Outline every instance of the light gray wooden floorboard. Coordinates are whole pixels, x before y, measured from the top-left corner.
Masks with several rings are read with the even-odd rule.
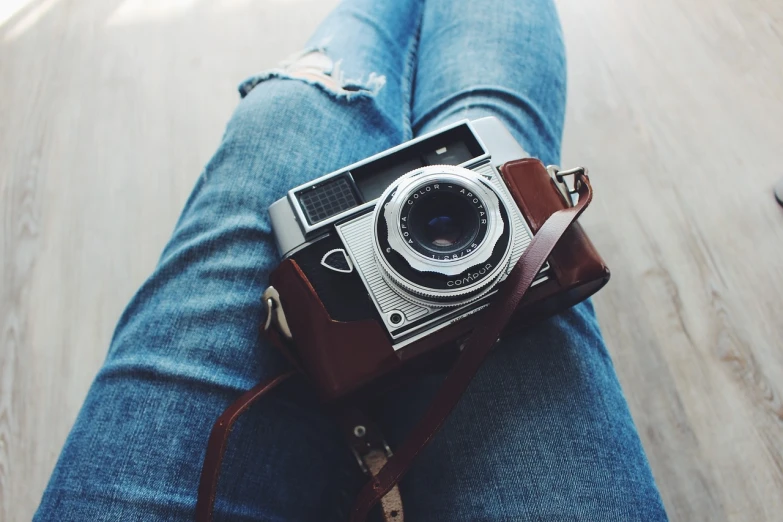
[[[772,185],[783,173],[780,157],[783,144],[783,4],[767,1],[724,0],[719,2],[666,0],[646,2],[560,0],[560,6],[569,53],[570,93],[563,162],[589,164],[596,187],[596,205],[585,214],[584,222],[613,271],[613,280],[594,301],[605,335],[669,514],[676,520],[779,520],[783,503],[783,212],[772,196]]]
[[[269,67],[296,50],[335,3],[311,0],[293,2],[228,0],[160,2],[153,0],[33,0],[29,7],[0,27],[0,194],[2,198],[2,273],[0,293],[0,520],[29,521],[93,377],[104,358],[114,326],[126,302],[151,271],[197,176],[217,145],[226,122],[238,100],[236,86],[246,76]]]
[[[559,0],[569,53],[569,105],[563,164],[590,166],[598,196],[583,221],[613,270],[613,281],[594,301],[604,332],[669,513],[676,520],[775,521],[783,510],[783,320],[783,211],[775,205],[770,188],[780,175],[783,138],[783,5],[773,0],[674,1],[644,2]],[[122,307],[152,269],[191,187],[218,140],[237,98],[234,87],[242,77],[271,65],[298,48],[335,1],[257,2],[242,0],[155,2],[151,0],[34,0],[0,26],[0,190],[2,217],[0,300],[0,520],[29,520],[105,350]]]

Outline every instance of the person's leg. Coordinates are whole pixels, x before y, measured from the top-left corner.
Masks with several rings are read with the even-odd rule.
[[[549,520],[662,520],[667,518],[589,301],[585,302],[523,333],[504,340],[491,355],[433,443],[421,455],[401,486],[407,521]],[[413,127],[418,135],[460,119],[498,116],[530,154],[548,163],[558,163],[565,104],[565,57],[557,14],[551,0],[490,0],[479,3],[467,0],[428,0],[423,16],[414,88]],[[415,387],[402,390],[389,402],[386,420],[392,444],[401,441],[441,381],[437,375]]]
[[[429,0],[423,13],[413,94],[412,123],[415,135],[426,133],[458,120],[497,116],[530,154],[547,164],[558,163],[565,108],[566,86],[565,55],[558,16],[552,0],[493,0],[477,3],[466,0]]]
[[[309,44],[311,49],[323,49],[288,67],[242,84],[244,97],[228,125],[221,146],[200,177],[153,275],[141,288],[120,319],[107,358],[94,383],[63,450],[36,515],[36,520],[192,520],[201,465],[210,428],[223,409],[253,384],[282,372],[286,365],[270,345],[259,341],[258,330],[263,311],[260,297],[278,260],[266,209],[292,187],[383,150],[411,137],[407,117],[412,52],[420,10],[418,1],[373,2],[369,0],[351,0],[341,5],[323,24]],[[259,403],[240,422],[231,437],[219,488],[216,518],[268,520],[342,520],[362,479],[349,449],[332,422],[300,383],[289,383]],[[332,78],[321,76],[322,68],[332,69]]]

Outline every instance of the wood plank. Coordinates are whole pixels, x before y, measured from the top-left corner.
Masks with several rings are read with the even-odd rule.
[[[295,3],[230,1],[196,2],[34,0],[0,27],[0,192],[2,199],[2,250],[0,306],[0,521],[30,520],[91,381],[104,358],[115,323],[128,300],[151,271],[197,176],[217,145],[225,124],[238,100],[236,86],[242,79],[296,51],[335,2],[308,0]]]
[[[613,270],[613,281],[595,300],[603,329],[666,505],[673,520],[761,521],[778,519],[783,509],[783,320],[783,210],[774,203],[771,187],[781,174],[779,153],[783,148],[783,5],[772,0],[667,0],[644,2],[558,0],[569,50],[569,106],[563,164],[590,166],[598,197],[583,221]],[[296,50],[336,1],[262,2],[235,0],[160,3],[149,0],[33,0],[0,25],[0,196],[2,203],[0,286],[0,520],[29,520],[126,302],[151,270],[194,181],[217,142],[236,100],[235,83]]]

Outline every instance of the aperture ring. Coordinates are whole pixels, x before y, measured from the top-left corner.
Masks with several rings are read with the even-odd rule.
[[[511,220],[503,200],[492,186],[477,173],[460,167],[433,166],[415,170],[402,177],[381,196],[374,217],[374,251],[382,276],[393,290],[403,297],[423,305],[436,307],[457,306],[478,298],[491,289],[507,268],[511,252],[512,238]],[[484,230],[477,231],[475,245],[470,252],[460,252],[456,258],[431,259],[413,249],[404,239],[400,226],[406,214],[403,210],[408,197],[420,190],[420,197],[427,195],[426,187],[432,187],[436,183],[453,185],[449,190],[465,190],[464,195],[471,194],[470,203],[476,208],[486,209],[486,217],[478,214],[480,219],[486,219]]]

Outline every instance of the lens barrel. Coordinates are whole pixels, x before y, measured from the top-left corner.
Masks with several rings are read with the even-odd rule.
[[[398,293],[416,302],[431,306],[455,306],[476,299],[490,290],[508,265],[512,241],[509,214],[503,199],[490,182],[476,172],[460,167],[436,165],[417,169],[399,178],[380,198],[374,216],[374,242],[376,257],[384,278]]]

